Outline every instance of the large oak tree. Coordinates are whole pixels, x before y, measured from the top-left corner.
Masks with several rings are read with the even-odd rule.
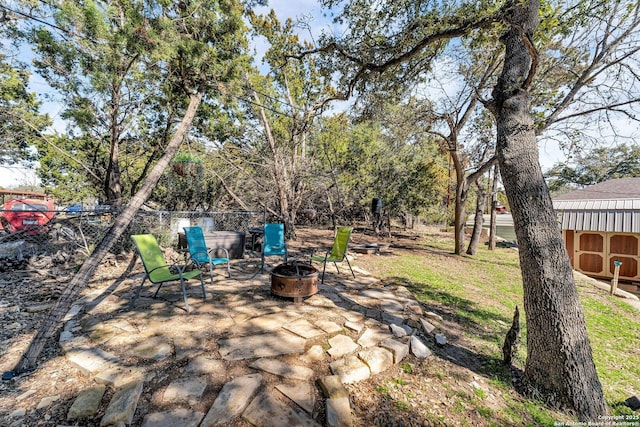
[[[536,75],[539,57],[535,44],[535,31],[538,25],[540,5],[538,0],[495,2],[459,2],[449,4],[415,1],[381,2],[325,0],[324,4],[331,7],[344,6],[337,20],[347,28],[342,38],[326,37],[317,53],[325,54],[327,72],[341,71],[340,79],[345,96],[366,92],[371,86],[384,85],[384,79],[417,82],[428,77],[433,59],[445,50],[450,40],[498,29],[503,33],[500,40],[504,45],[504,62],[490,99],[483,102],[495,115],[496,124],[498,161],[514,219],[520,252],[527,326],[527,356],[524,377],[526,387],[547,399],[566,405],[575,411],[582,420],[595,419],[608,411],[593,361],[583,314],[569,261],[538,160],[538,151],[529,90]]]

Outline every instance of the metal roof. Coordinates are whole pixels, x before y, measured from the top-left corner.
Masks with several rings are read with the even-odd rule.
[[[559,216],[562,229],[581,231],[592,231],[634,233],[640,233],[640,198],[635,199],[573,200],[554,200],[553,205]]]
[[[633,177],[631,178],[623,178],[606,181],[561,195],[554,198],[556,200],[589,200],[612,199],[636,199],[640,198],[640,177]]]

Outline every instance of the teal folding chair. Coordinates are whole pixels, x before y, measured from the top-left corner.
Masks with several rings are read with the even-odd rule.
[[[323,256],[311,256],[310,264],[312,261],[323,262],[323,269],[321,282],[323,285],[327,262],[333,262],[339,274],[339,271],[337,263],[346,260],[354,279],[355,279],[355,275],[350,264],[349,260],[346,255],[347,253],[348,245],[353,228],[351,227],[338,227],[332,248]]]
[[[131,238],[135,244],[146,273],[131,303],[132,307],[139,294],[141,289],[148,278],[153,284],[159,284],[153,296],[155,298],[164,282],[179,281],[180,283],[186,311],[190,312],[185,286],[185,281],[195,277],[199,276],[201,284],[203,300],[206,298],[203,279],[201,270],[184,271],[184,268],[177,265],[168,265],[155,237],[150,234],[145,234],[141,235],[132,235]]]
[[[273,224],[264,224],[263,246],[262,249],[261,272],[265,271],[264,270],[265,256],[284,256],[284,262],[287,263],[288,255],[288,248],[284,236],[284,224],[280,223],[275,223]]]
[[[230,279],[230,269],[229,254],[227,248],[216,248],[208,249],[206,243],[202,227],[196,226],[194,227],[183,227],[187,241],[190,261],[200,269],[207,264],[209,265],[210,276],[212,286],[214,281],[213,268],[216,265],[227,263],[227,275]],[[219,249],[223,250],[227,257],[215,257],[211,254],[216,254]]]

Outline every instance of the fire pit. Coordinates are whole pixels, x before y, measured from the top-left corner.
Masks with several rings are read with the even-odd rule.
[[[293,262],[276,266],[271,273],[271,290],[273,294],[284,297],[292,297],[296,303],[301,302],[302,298],[313,295],[318,292],[318,270],[309,264]]]

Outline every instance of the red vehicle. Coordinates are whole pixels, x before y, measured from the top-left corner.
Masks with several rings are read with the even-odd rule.
[[[2,210],[0,213],[0,229],[4,229],[4,231],[12,233],[17,232],[24,232],[29,235],[35,235],[47,231],[49,227],[45,227],[55,216],[53,201],[34,199],[13,199],[6,202],[2,206]]]

